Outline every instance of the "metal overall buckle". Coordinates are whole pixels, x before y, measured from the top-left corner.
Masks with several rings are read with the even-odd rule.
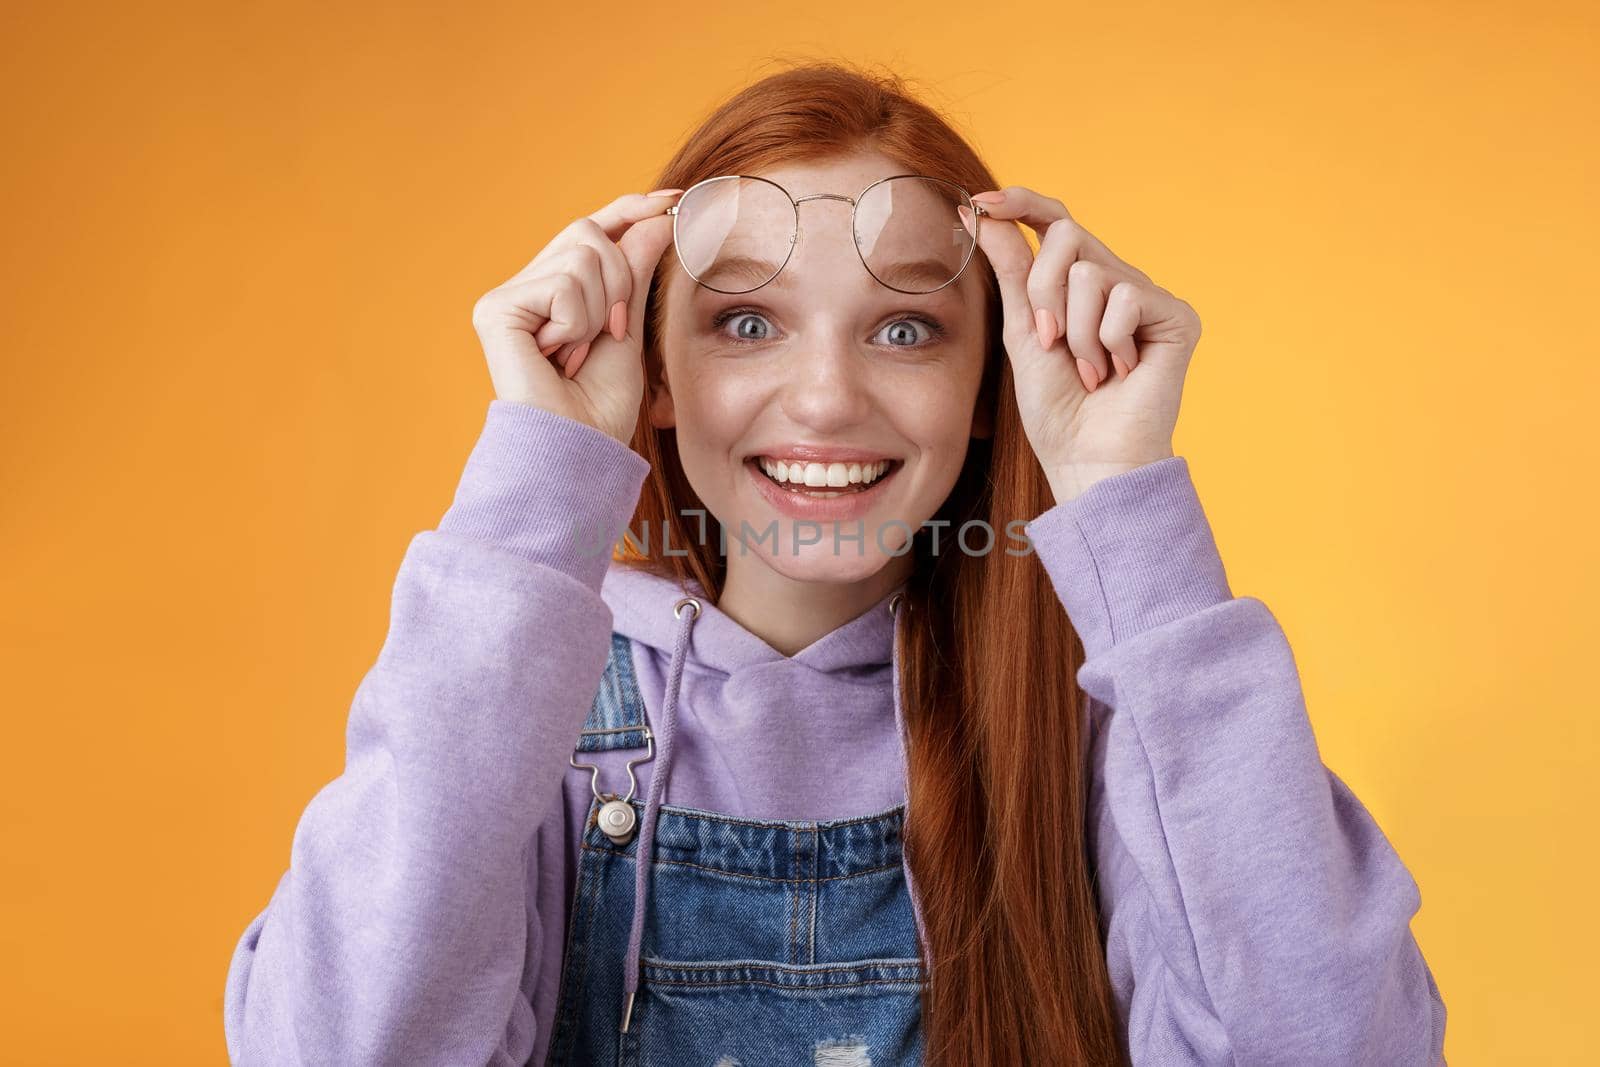
[[[591,790],[600,806],[597,816],[598,826],[608,839],[618,846],[625,845],[631,838],[636,827],[637,819],[631,801],[637,789],[637,781],[633,772],[634,765],[653,758],[653,736],[647,724],[641,725],[581,730],[580,735],[607,734],[625,732],[642,731],[646,742],[646,754],[627,761],[625,766],[630,782],[628,793],[621,797],[600,791],[598,787],[598,765],[591,763],[575,761],[576,750],[569,757],[569,764],[575,768],[591,770]]]

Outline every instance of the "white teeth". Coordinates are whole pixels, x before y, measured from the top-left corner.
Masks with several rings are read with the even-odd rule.
[[[759,465],[767,475],[777,482],[814,487],[843,487],[851,485],[869,485],[883,475],[891,464],[887,459],[870,463],[850,462],[821,463],[779,460],[764,456],[758,458]]]

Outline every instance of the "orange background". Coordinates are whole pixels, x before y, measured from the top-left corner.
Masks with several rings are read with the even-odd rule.
[[[3,162],[0,637],[6,709],[1,771],[0,1056],[17,1063],[222,1063],[221,994],[232,945],[283,873],[299,812],[341,770],[348,703],[384,640],[392,581],[409,539],[443,514],[491,393],[469,320],[475,298],[523,265],[566,221],[638,190],[707,108],[784,57],[834,56],[888,64],[922,82],[1002,176],[1058,197],[1112,248],[1197,307],[1205,324],[1178,429],[1237,591],[1266,600],[1293,642],[1324,757],[1367,803],[1418,879],[1424,904],[1413,926],[1447,999],[1451,1064],[1574,1063],[1593,1051],[1595,699],[1596,276],[1600,26],[1593,4],[1383,3],[1135,3],[690,5],[558,8],[532,4],[8,5],[0,38]]]

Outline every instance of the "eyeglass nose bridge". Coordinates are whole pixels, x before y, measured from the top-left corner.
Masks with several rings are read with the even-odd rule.
[[[852,222],[857,203],[854,198],[840,194],[828,193],[824,192],[802,196],[797,198],[791,197],[792,202],[797,206],[805,202],[815,200],[834,200],[849,204],[852,209]],[[795,223],[795,228],[790,238],[791,249],[798,241],[800,236],[801,222],[797,211]]]
[[[828,199],[842,201],[849,204],[854,207],[856,203],[855,199],[841,194],[825,193],[816,193],[792,199],[796,205],[807,201],[819,199]]]

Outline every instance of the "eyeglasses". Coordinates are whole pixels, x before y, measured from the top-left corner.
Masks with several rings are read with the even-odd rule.
[[[989,213],[961,187],[947,180],[905,173],[878,179],[854,198],[826,192],[794,198],[781,185],[769,179],[739,174],[708,178],[688,188],[666,212],[674,216],[674,242],[680,263],[696,283],[720,293],[745,293],[760,288],[777,276],[789,259],[799,236],[799,204],[811,200],[837,200],[851,204],[853,241],[864,268],[880,283],[901,293],[926,294],[944,288],[961,276],[977,245],[978,217]],[[958,212],[964,206],[972,220],[970,230]]]

